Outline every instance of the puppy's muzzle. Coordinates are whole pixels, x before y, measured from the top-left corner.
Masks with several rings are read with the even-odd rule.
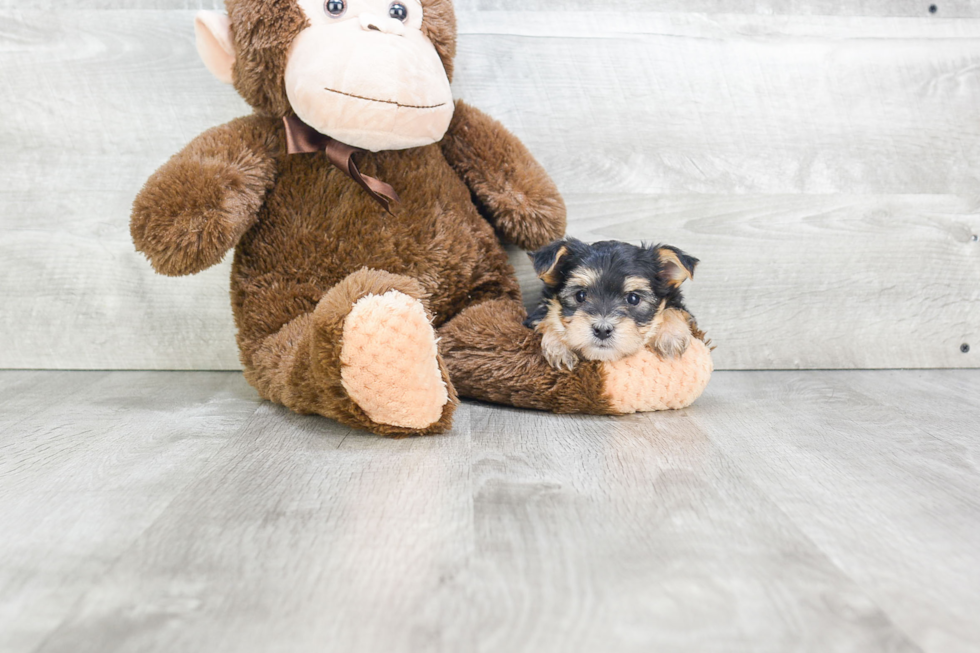
[[[598,340],[603,341],[608,340],[613,334],[615,327],[605,322],[594,323],[592,327],[593,334]]]

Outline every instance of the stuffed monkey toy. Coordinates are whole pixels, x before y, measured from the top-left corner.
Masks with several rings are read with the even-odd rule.
[[[206,66],[220,80],[233,85],[255,112],[203,133],[154,173],[135,200],[131,221],[132,239],[157,272],[172,276],[194,274],[217,263],[234,247],[231,292],[244,375],[263,397],[302,413],[316,413],[381,435],[430,434],[448,430],[459,396],[548,411],[614,414],[688,406],[702,391],[712,370],[708,349],[697,339],[682,356],[666,360],[649,351],[614,363],[586,362],[572,369],[554,370],[542,357],[540,336],[521,325],[525,317],[519,286],[499,239],[533,251],[565,234],[565,206],[553,182],[518,139],[479,110],[453,99],[450,86],[456,42],[455,16],[450,0],[226,0],[227,14],[201,11],[196,19],[197,46]]]

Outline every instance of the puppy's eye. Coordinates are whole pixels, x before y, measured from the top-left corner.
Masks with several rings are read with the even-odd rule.
[[[586,300],[587,294],[585,290],[580,290],[575,294],[575,298],[578,303],[582,303]]]
[[[345,0],[326,0],[324,4],[324,8],[327,14],[335,18],[342,16],[346,10],[346,4]]]
[[[634,306],[640,304],[640,296],[636,293],[631,292],[627,295],[626,299],[629,304]]]
[[[399,2],[393,2],[389,8],[389,15],[390,17],[403,22],[407,20],[408,16],[408,10],[406,6]]]

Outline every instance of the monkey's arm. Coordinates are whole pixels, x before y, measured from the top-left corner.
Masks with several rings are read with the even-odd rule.
[[[169,276],[194,274],[218,263],[256,221],[258,212],[274,182],[277,170],[275,154],[280,136],[276,121],[249,115],[209,130],[196,138],[152,175],[135,199],[131,216],[131,234],[137,250],[145,254],[156,271]]]
[[[469,187],[481,212],[507,240],[528,251],[536,250],[564,236],[566,224],[566,207],[553,181],[520,141],[499,123],[485,114],[461,101],[457,101],[454,117],[442,144],[442,149],[447,160]]]

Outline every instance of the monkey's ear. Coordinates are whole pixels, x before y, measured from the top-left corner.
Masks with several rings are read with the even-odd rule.
[[[215,11],[199,11],[195,18],[195,30],[197,50],[205,65],[212,74],[222,82],[231,84],[233,77],[232,71],[235,60],[235,52],[231,32],[230,19],[226,14]]]
[[[560,263],[571,255],[570,243],[564,240],[558,240],[533,253],[529,254],[532,260],[535,271],[540,279],[549,287],[558,286],[561,282]]]
[[[680,286],[684,281],[693,278],[694,272],[699,260],[674,247],[668,246],[660,246],[655,249],[661,268],[659,276],[662,281],[675,288]]]

